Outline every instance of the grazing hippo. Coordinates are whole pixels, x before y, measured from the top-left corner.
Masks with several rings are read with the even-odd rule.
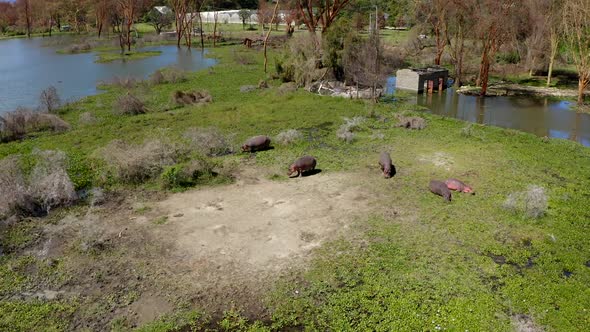
[[[261,136],[256,136],[251,138],[246,141],[244,145],[242,145],[242,151],[245,152],[252,152],[264,150],[268,149],[271,141],[269,137],[264,135],[259,135]]]
[[[391,178],[394,174],[395,176],[395,168],[393,164],[392,163],[389,153],[383,151],[380,155],[379,164],[385,178]]]
[[[475,193],[472,188],[461,181],[457,179],[452,178],[447,180],[446,179],[445,183],[448,188],[448,189],[466,193],[476,194]]]
[[[446,200],[450,202],[451,200],[451,193],[446,184],[440,181],[433,180],[431,181],[430,182],[429,187],[431,192],[441,196]]]
[[[303,172],[307,171],[314,170],[316,165],[316,160],[314,157],[308,156],[305,156],[298,158],[289,168],[288,176],[290,176],[294,173],[297,172],[297,176],[300,176]]]

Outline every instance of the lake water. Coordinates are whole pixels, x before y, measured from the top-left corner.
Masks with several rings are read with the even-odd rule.
[[[147,50],[162,51],[161,55],[144,59],[125,62],[119,61],[108,63],[95,63],[96,54],[92,53],[74,54],[56,54],[56,48],[42,46],[49,38],[35,38],[31,39],[16,39],[0,41],[0,113],[13,110],[18,106],[37,107],[39,95],[42,90],[52,85],[56,87],[62,99],[70,101],[82,97],[99,93],[96,88],[97,82],[111,80],[114,76],[144,78],[159,68],[170,66],[192,71],[209,67],[215,64],[216,60],[208,58],[199,50],[190,51],[184,48],[179,49],[172,45],[149,47],[141,49]]]
[[[432,94],[418,94],[413,98],[413,102],[427,108],[434,114],[456,118],[475,123],[515,129],[535,134],[539,136],[574,140],[586,146],[590,146],[590,114],[578,113],[571,110],[572,103],[565,101],[561,101],[544,98],[515,96],[501,97],[487,97],[469,96],[455,93],[454,89],[450,88],[440,93],[436,92]],[[389,77],[387,84],[387,93],[395,93],[395,77]]]

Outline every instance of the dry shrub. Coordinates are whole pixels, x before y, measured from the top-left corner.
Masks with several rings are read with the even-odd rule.
[[[41,151],[37,150],[32,153],[32,158],[36,162],[28,179],[22,169],[20,156],[10,156],[0,161],[0,197],[0,217],[5,217],[17,213],[25,215],[41,216],[46,214],[54,207],[71,205],[78,199],[74,185],[67,173],[67,157],[64,152],[51,150]]]
[[[227,136],[222,133],[217,128],[211,127],[209,128],[190,128],[185,132],[184,137],[188,142],[191,149],[203,155],[212,156],[221,156],[233,153],[232,142],[233,137]]]
[[[131,89],[135,87],[139,82],[138,80],[132,77],[122,77],[116,76],[111,79],[107,81],[103,81],[99,82],[99,85],[102,85],[118,87],[126,89]]]
[[[150,84],[155,85],[166,83],[165,78],[161,70],[156,70],[150,77]]]
[[[201,91],[184,92],[182,91],[175,91],[172,97],[174,103],[181,105],[204,104],[212,102],[212,97],[208,91],[203,90]]]
[[[143,102],[136,97],[129,93],[119,97],[115,103],[115,114],[122,115],[134,115],[143,114],[147,111]]]
[[[0,198],[0,218],[7,217],[21,206],[28,194],[28,190],[23,173],[19,164],[20,158],[16,156],[10,156],[0,160]]]
[[[235,62],[242,65],[251,65],[256,64],[256,61],[254,57],[250,54],[245,54],[245,53],[234,50],[233,53],[233,57]]]
[[[300,132],[295,129],[291,129],[280,132],[275,138],[274,141],[282,145],[287,145],[295,142],[300,140],[304,137],[303,136]]]
[[[68,46],[65,50],[66,53],[76,53],[87,52],[91,50],[92,49],[92,45],[90,43],[86,42],[81,42],[83,43],[73,44]]]
[[[268,83],[264,80],[260,80],[258,84],[258,89],[268,89],[269,87]]]
[[[295,82],[297,86],[307,86],[321,79],[327,72],[328,68],[321,68],[321,50],[318,42],[311,36],[306,34],[291,38],[289,45],[289,49],[284,60],[276,64],[277,73],[281,76],[282,80],[286,82],[290,81]]]
[[[31,110],[23,108],[19,108],[13,112],[8,112],[0,116],[0,141],[11,141],[20,139],[33,132],[44,131],[63,132],[69,130],[70,128],[69,124],[53,114],[35,112]]]
[[[407,117],[405,116],[398,116],[398,127],[402,127],[408,129],[414,129],[421,130],[425,128],[426,126],[426,120],[420,117],[412,116]]]
[[[184,82],[188,80],[188,76],[186,71],[179,69],[180,68],[170,67],[172,68],[167,68],[163,71],[164,79],[165,77],[165,82],[170,83],[179,83]]]
[[[98,120],[94,115],[93,113],[89,112],[85,112],[79,115],[79,123],[83,125],[90,125],[94,124],[98,122]]]
[[[104,204],[106,201],[106,195],[103,189],[101,188],[92,188],[88,193],[88,201],[90,205],[94,207],[97,206]]]
[[[120,140],[114,140],[106,146],[98,151],[98,155],[105,161],[108,167],[107,172],[121,181],[128,183],[139,183],[145,180],[158,176],[162,171],[164,167],[176,164],[178,160],[184,156],[185,152],[177,146],[158,140],[153,140],[147,141],[140,145],[129,144]]]
[[[288,83],[283,83],[278,89],[278,93],[279,95],[283,95],[291,93],[296,91],[297,90],[297,86],[295,83],[291,82],[286,82]]]
[[[358,116],[351,119],[349,118],[344,118],[345,123],[339,127],[336,134],[338,138],[348,143],[350,143],[354,140],[355,136],[354,131],[360,130],[360,125],[365,121],[365,117]]]
[[[256,90],[257,88],[256,86],[252,85],[243,85],[245,86],[240,86],[240,92],[245,93],[251,92]]]
[[[58,93],[56,88],[53,86],[49,86],[48,88],[42,91],[39,98],[40,106],[41,111],[49,113],[54,113],[61,105],[61,99]]]
[[[46,151],[35,151],[37,162],[31,173],[29,191],[30,195],[43,210],[47,212],[51,209],[58,206],[68,206],[77,200],[77,196],[74,185],[69,177],[67,173],[67,166],[68,160],[66,154],[61,151],[46,150]]]
[[[536,185],[530,185],[526,191],[522,192],[511,193],[507,198],[503,204],[503,207],[508,210],[512,211],[516,213],[521,213],[530,218],[540,218],[545,214],[548,206],[547,200],[547,195],[544,188]]]

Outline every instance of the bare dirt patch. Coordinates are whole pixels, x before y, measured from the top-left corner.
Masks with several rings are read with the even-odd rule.
[[[278,181],[266,180],[263,174],[251,169],[244,169],[235,184],[194,190],[151,199],[149,193],[137,196],[129,196],[86,211],[79,211],[45,227],[43,238],[35,248],[28,248],[28,253],[45,260],[60,259],[68,276],[65,282],[48,289],[81,299],[85,309],[78,313],[73,328],[102,329],[108,327],[113,318],[123,318],[128,326],[138,326],[178,307],[194,306],[214,315],[235,305],[244,309],[244,315],[262,317],[266,314],[261,298],[277,278],[290,275],[304,267],[313,250],[324,242],[348,232],[355,217],[366,212],[374,198],[359,174],[324,174]]]

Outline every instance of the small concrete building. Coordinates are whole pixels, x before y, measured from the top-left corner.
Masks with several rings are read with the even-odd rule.
[[[441,91],[447,88],[446,87],[448,78],[448,70],[440,67],[429,67],[423,68],[402,69],[397,71],[396,76],[396,89],[399,89],[415,91],[422,94],[425,90],[431,93],[434,89]]]

